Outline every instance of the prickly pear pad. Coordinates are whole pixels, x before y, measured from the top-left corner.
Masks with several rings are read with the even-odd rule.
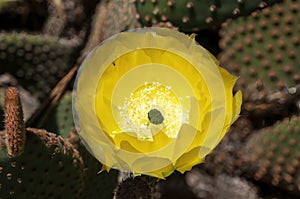
[[[130,171],[136,174],[144,174],[163,178],[169,175],[175,170],[182,172],[189,170],[195,165],[204,161],[205,156],[217,145],[228,130],[230,126],[237,118],[240,111],[241,101],[241,91],[232,96],[232,90],[237,78],[218,66],[217,60],[191,37],[177,31],[161,28],[145,28],[121,33],[113,36],[106,40],[93,50],[82,64],[79,70],[74,87],[73,100],[73,112],[78,133],[92,154],[105,166],[101,169],[109,170],[111,168]]]

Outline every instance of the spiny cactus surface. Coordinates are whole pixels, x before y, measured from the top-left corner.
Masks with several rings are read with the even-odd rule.
[[[18,156],[22,154],[24,150],[26,138],[25,131],[25,125],[23,117],[23,112],[19,95],[17,89],[14,87],[9,87],[6,92],[5,99],[5,126],[6,140],[7,154],[14,157]]]
[[[299,66],[300,62],[300,38],[299,34],[300,12],[300,5],[298,1],[294,0],[287,0],[282,3],[264,9],[260,12],[255,12],[250,16],[237,19],[224,24],[221,33],[220,47],[222,48],[223,52],[220,57],[221,64],[232,72],[241,77],[238,83],[242,86],[254,86],[259,90],[265,88],[274,91],[293,86],[300,83],[300,70]]]
[[[45,36],[39,35],[31,35],[23,33],[0,33],[0,73],[8,72],[15,76],[22,86],[40,99],[44,99],[57,82],[63,77],[76,61],[74,58],[78,53],[80,41],[70,41],[61,39],[59,40]]]
[[[169,23],[183,31],[193,31],[217,25],[223,22],[229,18],[235,18],[239,16],[244,16],[249,14],[253,11],[259,8],[278,2],[278,0],[269,0],[265,1],[257,0],[250,1],[238,0],[225,0],[221,1],[217,0],[148,0],[135,0],[137,5],[137,9],[140,16],[140,20],[143,25],[147,25],[149,26],[161,23]]]
[[[0,144],[1,148],[0,149],[0,198],[7,199],[11,199],[16,198],[20,199],[24,198],[79,198],[81,192],[83,187],[83,175],[84,173],[82,160],[77,150],[75,150],[72,146],[56,135],[42,130],[32,129],[27,129],[26,136],[26,143],[24,151],[19,157],[9,157],[7,154],[7,148],[5,142],[6,136],[4,132],[1,133]]]
[[[5,97],[5,130],[0,133],[0,198],[52,198],[62,198],[69,195],[72,198],[79,198],[81,192],[83,187],[83,178],[84,172],[82,159],[78,151],[67,141],[61,137],[43,130],[31,128],[25,129],[22,107],[18,91],[15,87],[10,87],[6,90]]]
[[[117,184],[117,178],[118,172],[115,170],[113,170],[108,173],[105,171],[99,173],[102,166],[99,161],[92,156],[87,150],[81,141],[75,130],[72,112],[72,92],[66,92],[59,101],[53,108],[51,112],[44,119],[41,124],[42,128],[55,132],[64,138],[67,138],[76,148],[79,152],[82,157],[84,164],[85,175],[84,176],[84,188],[82,191],[80,198],[83,199],[98,198],[109,199],[113,197],[113,191]]]
[[[295,116],[290,119],[289,118],[270,127],[262,129],[251,136],[240,153],[240,156],[244,162],[240,165],[241,169],[251,176],[254,176],[255,180],[258,180],[270,183],[274,186],[282,188],[299,196],[300,194],[300,147],[299,143],[300,137],[300,118]]]
[[[84,188],[81,195],[81,199],[89,199],[94,198],[109,199],[113,198],[113,194],[114,190],[117,186],[118,170],[111,169],[109,173],[105,171],[100,172],[102,166],[98,160],[93,157],[90,153],[85,147],[79,138],[78,134],[73,130],[69,135],[69,139],[72,144],[77,148],[81,155],[84,162],[85,175],[84,178]]]
[[[121,31],[128,29],[133,28],[137,22],[136,21],[135,15],[136,13],[136,9],[134,5],[131,1],[117,0],[111,0],[108,4],[107,8],[109,11],[105,21],[104,22],[104,26],[103,28],[105,32],[104,38],[106,38]]]

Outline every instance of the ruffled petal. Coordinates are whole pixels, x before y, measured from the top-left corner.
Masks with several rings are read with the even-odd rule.
[[[208,152],[208,150],[203,148],[199,146],[184,154],[178,159],[175,165],[176,170],[182,173],[186,172],[184,171],[189,171],[193,168],[192,167],[200,163],[204,162],[205,158],[205,156],[201,156],[200,154],[201,150],[205,150],[205,152]]]
[[[173,30],[161,28],[146,28],[118,34],[108,39],[93,50],[80,67],[74,86],[73,105],[75,124],[80,136],[88,149],[103,165],[102,170],[108,170],[112,168],[130,171],[136,175],[143,174],[157,177],[163,179],[175,170],[182,172],[189,170],[195,165],[203,162],[205,158],[221,140],[239,114],[242,101],[242,95],[240,91],[233,96],[232,91],[237,78],[231,75],[224,69],[220,68],[217,59],[195,41],[194,36],[188,36]]]

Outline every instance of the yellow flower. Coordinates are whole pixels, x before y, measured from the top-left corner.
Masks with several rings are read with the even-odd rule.
[[[182,172],[189,170],[195,165],[204,161],[205,156],[218,144],[233,122],[237,119],[240,109],[242,98],[241,91],[232,96],[232,90],[237,78],[218,66],[217,60],[191,37],[173,30],[161,28],[145,28],[118,34],[108,39],[97,47],[85,60],[79,70],[75,84],[73,101],[75,122],[80,136],[91,153],[104,165],[102,169],[108,170],[112,168],[129,171],[135,174],[144,174],[163,178],[169,175],[175,170]]]

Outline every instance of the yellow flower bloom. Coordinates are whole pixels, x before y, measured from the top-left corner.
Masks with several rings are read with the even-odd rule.
[[[147,28],[118,34],[108,39],[97,47],[85,60],[78,73],[74,89],[73,105],[75,122],[80,136],[92,154],[104,165],[102,169],[108,170],[112,168],[130,171],[136,174],[144,174],[163,178],[169,175],[175,170],[182,172],[189,170],[195,165],[204,161],[205,156],[218,144],[231,125],[237,118],[240,111],[242,98],[241,91],[232,96],[232,90],[237,78],[218,66],[217,60],[191,37],[173,30],[161,28]]]

